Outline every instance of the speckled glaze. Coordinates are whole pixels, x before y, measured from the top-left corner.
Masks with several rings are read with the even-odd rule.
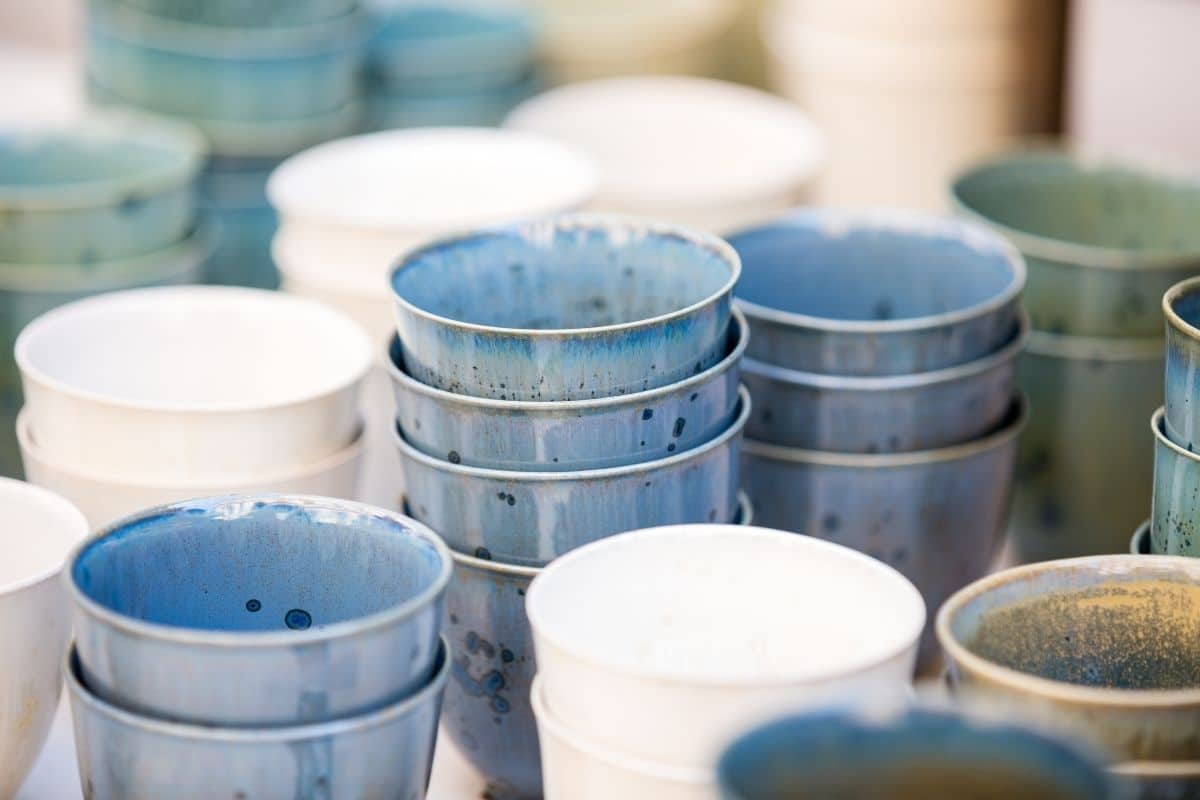
[[[973,442],[942,449],[900,454],[841,454],[781,447],[746,439],[742,448],[742,479],[758,525],[810,535],[858,549],[894,567],[916,585],[930,608],[935,608],[960,587],[987,573],[1001,544],[1008,516],[1018,437],[1027,422],[1027,401],[1012,402],[1008,419],[991,434]],[[941,660],[931,626],[927,625],[917,667],[922,673],[936,669]]]
[[[102,262],[91,265],[52,265],[0,264],[0,362],[0,474],[11,477],[21,477],[23,473],[15,432],[15,420],[23,402],[20,373],[13,358],[13,350],[17,336],[28,323],[50,310],[64,304],[106,292],[146,287],[196,283],[200,279],[219,232],[201,227],[179,243],[149,255],[120,261]]]
[[[1164,410],[1160,408],[1151,419],[1151,427],[1155,441],[1154,471],[1151,528],[1151,552],[1160,555],[1200,557],[1200,456],[1176,444],[1167,434]]]
[[[457,465],[416,451],[397,431],[395,438],[400,454],[404,486],[413,516],[439,532],[454,550],[515,565],[541,566],[577,547],[619,532],[657,526],[696,522],[727,522],[733,519],[738,505],[738,464],[743,430],[751,411],[749,395],[744,388],[739,391],[739,409],[733,422],[718,436],[689,451],[672,453],[670,457],[621,467],[571,472],[500,471]]]
[[[267,178],[277,162],[268,160],[262,164],[251,162],[243,169],[233,165],[213,164],[202,174],[198,186],[198,208],[209,218],[215,221],[222,233],[221,239],[207,266],[206,283],[269,289],[279,288],[279,277],[271,255],[271,241],[277,227],[276,214],[266,199],[265,188]]]
[[[1152,555],[1150,545],[1150,532],[1151,522],[1148,520],[1138,527],[1131,538],[1130,545],[1130,553],[1134,555]]]
[[[131,8],[121,8],[110,4],[93,4],[87,27],[87,60],[90,79],[105,90],[149,111],[188,117],[249,121],[290,119],[334,111],[355,97],[366,25],[357,11],[336,18],[293,27],[248,29],[199,25],[149,16]]]
[[[1068,557],[1124,552],[1130,531],[1147,516],[1150,507],[1154,449],[1145,424],[1162,402],[1163,344],[1161,339],[1094,339],[1033,333],[1018,366],[1018,385],[1030,397],[1031,419],[1020,446],[1011,530],[1013,558],[1022,563]]]
[[[358,0],[242,0],[93,0],[97,2],[120,2],[142,10],[149,14],[185,22],[246,28],[273,27],[285,27],[334,19],[354,10]]]
[[[390,92],[385,88],[372,85],[364,98],[366,110],[365,131],[375,131],[399,128],[455,126],[498,127],[511,110],[525,100],[539,93],[545,86],[544,78],[539,74],[532,74],[509,85],[447,94],[411,94]]]
[[[1017,329],[1008,343],[994,353],[967,364],[927,373],[885,377],[850,377],[799,372],[746,359],[741,375],[754,400],[755,410],[745,433],[750,439],[790,447],[837,452],[868,453],[912,452],[961,444],[987,434],[1005,418],[1015,392],[1017,360],[1027,338],[1024,326]]]
[[[734,287],[741,267],[736,252],[717,237],[627,217],[582,214],[495,228],[439,241],[406,255],[390,275],[397,326],[408,373],[426,384],[462,394],[505,400],[546,401],[591,399],[654,389],[705,371],[723,358]]]
[[[81,784],[88,800],[120,800],[124,798],[208,797],[277,800],[381,797],[414,800],[424,797],[432,764],[442,694],[450,671],[448,644],[441,640],[435,674],[416,694],[368,713],[319,724],[290,727],[232,728],[187,725],[141,716],[103,701],[91,691],[78,667],[78,659],[71,655],[66,666]]]
[[[1046,147],[1012,151],[991,157],[964,170],[950,185],[951,200],[960,213],[987,224],[1011,240],[1026,258],[1030,272],[1024,303],[1035,330],[1075,336],[1145,337],[1162,335],[1159,299],[1170,286],[1200,271],[1200,234],[1193,222],[1200,213],[1200,180],[1138,164],[1062,149]]]
[[[1005,344],[1018,324],[1020,299],[1026,272],[1019,254],[998,236],[977,225],[911,212],[810,209],[794,211],[775,222],[729,236],[744,265],[735,294],[750,323],[753,338],[747,356],[760,362],[805,372],[847,376],[885,376],[934,371],[980,359]]]
[[[369,712],[412,694],[427,684],[434,674],[444,593],[453,571],[449,551],[435,534],[409,518],[364,505],[325,498],[282,495],[260,495],[202,499],[154,508],[113,524],[77,548],[67,566],[82,679],[96,695],[129,711],[162,719],[221,726],[259,726],[316,723]]]
[[[185,237],[196,219],[191,184],[201,168],[207,148],[196,129],[142,116],[110,113],[65,127],[0,133],[0,263],[96,265],[102,261],[135,257],[169,247]]]
[[[669,386],[617,397],[561,402],[525,402],[471,397],[437,389],[416,381],[403,371],[398,340],[393,336],[389,350],[389,372],[396,399],[397,419],[405,441],[423,453],[449,462],[488,469],[556,472],[617,467],[661,459],[696,448],[727,430],[738,413],[739,365],[749,337],[745,319],[735,312],[723,360],[708,370]]]
[[[1190,452],[1200,450],[1200,353],[1200,299],[1200,278],[1192,278],[1172,287],[1163,297],[1162,308],[1166,323],[1165,417],[1164,426],[1169,439]],[[1200,260],[1196,267],[1200,271]]]
[[[1118,761],[1195,762],[1200,754],[1200,560],[1154,556],[1113,555],[1045,562],[1003,571],[968,586],[947,601],[937,616],[937,633],[949,660],[951,690],[965,698],[977,697],[1043,723],[1052,724],[1107,750]]]
[[[900,714],[871,716],[832,711],[784,718],[756,729],[737,739],[724,753],[717,767],[723,800],[845,800],[957,798],[976,800],[1110,800],[1129,797],[1090,756],[1064,741],[1014,725],[987,724],[948,712],[912,710]]]

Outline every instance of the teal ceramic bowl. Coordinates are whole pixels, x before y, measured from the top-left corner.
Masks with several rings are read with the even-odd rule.
[[[357,4],[357,0],[118,0],[124,4],[152,15],[190,23],[248,28],[283,27],[307,24],[336,18],[350,12]]]
[[[1137,337],[1162,336],[1164,326],[1159,300],[1170,286],[1200,271],[1200,180],[1154,167],[1113,159],[1101,159],[1064,149],[1046,147],[1010,152],[985,160],[965,170],[952,182],[950,194],[959,212],[989,224],[1012,241],[1027,259],[1028,277],[1024,301],[1035,330],[1064,335]]]
[[[201,212],[221,230],[221,239],[208,262],[205,283],[268,289],[278,289],[279,278],[271,253],[271,242],[277,227],[277,215],[265,197],[265,184],[276,162],[255,160],[240,162],[228,158],[210,163],[210,168],[202,175],[198,185],[198,204]]]
[[[205,160],[205,143],[196,129],[135,115],[105,114],[68,127],[34,131],[0,133],[0,263],[45,264],[91,264],[141,255],[163,249],[183,238],[194,223],[193,181]]]
[[[402,128],[451,126],[498,127],[511,110],[525,100],[541,91],[544,84],[540,76],[527,76],[524,80],[512,85],[459,94],[425,95],[394,94],[378,87],[372,87],[365,99],[367,129],[372,131]]]
[[[89,75],[96,84],[142,109],[189,118],[246,121],[289,120],[316,115],[342,107],[356,96],[365,32],[363,16],[355,12],[314,24],[284,28],[243,29],[196,25],[151,16],[99,0],[92,3],[87,33]]]

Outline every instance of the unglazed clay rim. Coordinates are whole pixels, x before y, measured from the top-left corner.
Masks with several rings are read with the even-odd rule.
[[[1145,520],[1135,531],[1131,538],[1130,545],[1130,555],[1153,555],[1152,553],[1146,554],[1142,553],[1140,547],[1142,540],[1150,535],[1151,520]]]
[[[1200,778],[1200,761],[1129,761],[1111,765],[1108,770],[1122,776],[1145,779],[1162,778]]]
[[[1004,290],[976,304],[944,313],[879,321],[830,318],[772,308],[745,299],[734,293],[735,301],[751,320],[760,320],[782,326],[825,333],[844,333],[878,335],[927,331],[980,318],[1018,302],[1026,284],[1027,272],[1025,262],[1018,249],[997,233],[976,222],[950,218],[917,211],[883,208],[865,208],[813,207],[793,210],[761,224],[735,231],[726,237],[731,241],[764,228],[801,227],[816,230],[835,225],[840,229],[875,229],[900,234],[911,234],[952,238],[968,247],[984,244],[993,251],[988,254],[1004,261],[1011,270],[1011,280]]]
[[[53,513],[63,523],[70,522],[77,530],[71,546],[63,548],[62,557],[56,565],[33,572],[24,577],[7,582],[0,582],[0,598],[10,597],[23,590],[56,577],[62,572],[68,559],[79,542],[88,538],[90,527],[81,511],[71,502],[64,497],[45,488],[29,483],[6,477],[0,477],[0,484],[12,491],[23,493],[26,498],[36,499],[39,505]]]
[[[1191,452],[1172,441],[1165,431],[1165,407],[1159,407],[1151,417],[1151,428],[1156,441],[1159,447],[1165,447],[1174,452],[1176,456],[1192,463],[1196,466],[1200,466],[1200,454]]]
[[[1026,348],[1027,353],[1043,357],[1067,360],[1118,362],[1123,361],[1160,361],[1164,359],[1165,340],[1158,337],[1089,337],[1049,333],[1035,330],[1030,332]]]
[[[738,508],[737,513],[740,517],[733,524],[746,527],[753,527],[755,512],[753,504],[748,495],[744,490],[738,490],[737,497]]]
[[[1200,342],[1200,328],[1184,319],[1175,309],[1175,303],[1187,296],[1200,295],[1200,276],[1186,279],[1169,288],[1164,294],[1162,301],[1162,308],[1163,314],[1169,328],[1177,332],[1190,341],[1194,345]]]
[[[524,578],[530,581],[543,571],[544,567],[525,566],[476,557],[451,549],[451,556],[457,566],[486,573],[503,575],[515,578]]]
[[[1155,555],[1116,554],[1047,561],[1011,568],[978,580],[961,589],[944,602],[935,619],[936,636],[951,662],[958,670],[980,675],[994,683],[1025,694],[1093,707],[1147,708],[1164,709],[1200,706],[1200,687],[1185,689],[1122,689],[1091,687],[1048,679],[998,664],[977,655],[960,642],[951,630],[951,618],[970,601],[995,588],[1036,573],[1055,571],[1074,566],[1093,565],[1099,570],[1114,562],[1145,565],[1152,576],[1172,567],[1184,574],[1200,575],[1200,561],[1192,558]]]

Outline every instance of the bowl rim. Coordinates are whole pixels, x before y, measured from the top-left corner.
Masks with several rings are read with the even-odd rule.
[[[451,548],[451,555],[455,565],[485,573],[503,575],[508,577],[533,579],[544,570],[545,566],[525,566],[473,556]]]
[[[1026,347],[1026,353],[1044,357],[1068,360],[1107,361],[1163,361],[1166,341],[1160,337],[1095,337],[1048,333],[1043,331],[1031,330]]]
[[[73,548],[62,571],[75,610],[108,627],[154,642],[208,649],[249,650],[310,645],[369,634],[404,621],[431,607],[445,591],[453,575],[453,562],[450,550],[443,540],[423,523],[395,512],[362,503],[318,496],[280,493],[263,493],[250,495],[229,494],[160,505],[131,514],[102,527]],[[244,506],[250,503],[281,504],[300,507],[331,509],[390,522],[433,548],[440,561],[438,572],[426,587],[411,598],[377,612],[302,631],[269,631],[247,632],[174,626],[145,620],[113,610],[89,597],[76,582],[74,574],[76,564],[88,550],[130,525],[155,518],[176,516],[191,508],[200,507],[210,511],[231,506]]]
[[[56,565],[32,572],[23,577],[5,582],[0,582],[0,598],[8,597],[34,586],[56,578],[64,569],[68,558],[80,541],[85,540],[90,534],[90,526],[82,512],[75,504],[62,495],[48,489],[28,482],[6,477],[0,477],[0,487],[8,491],[22,493],[28,498],[35,498],[39,504],[75,528],[75,533],[63,537],[71,542],[69,547],[63,548],[61,557]]]
[[[1175,308],[1175,303],[1187,296],[1200,295],[1200,275],[1179,282],[1170,287],[1164,294],[1162,300],[1162,311],[1167,324],[1168,332],[1173,331],[1182,334],[1184,338],[1193,341],[1200,340],[1200,326],[1189,322],[1183,318]]]
[[[1151,519],[1147,519],[1136,528],[1131,538],[1130,545],[1130,555],[1147,555],[1141,552],[1140,545],[1144,537],[1148,536],[1150,532],[1152,521]]]
[[[901,208],[830,206],[794,208],[764,223],[736,230],[727,237],[736,250],[736,241],[741,237],[772,230],[837,228],[872,229],[931,238],[952,239],[971,249],[981,251],[1004,262],[1010,270],[1010,280],[1003,290],[980,302],[943,313],[883,320],[854,320],[823,317],[773,308],[739,297],[735,289],[735,301],[750,319],[786,327],[830,333],[880,335],[926,331],[982,318],[1019,302],[1027,281],[1027,267],[1021,252],[1002,236],[978,222]]]
[[[1044,561],[1011,568],[977,580],[951,595],[939,609],[934,622],[936,636],[954,670],[980,675],[988,682],[1038,697],[1078,705],[1105,708],[1150,708],[1158,710],[1200,705],[1200,687],[1181,689],[1123,689],[1087,686],[1045,678],[996,663],[975,654],[952,633],[952,619],[967,603],[997,588],[1027,577],[1074,567],[1090,566],[1110,572],[1118,565],[1151,565],[1156,573],[1170,567],[1183,574],[1200,575],[1200,560],[1184,557],[1149,555],[1134,555],[1126,553]]]

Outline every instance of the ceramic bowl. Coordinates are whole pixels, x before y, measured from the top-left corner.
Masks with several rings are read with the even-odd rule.
[[[112,524],[75,550],[68,571],[82,679],[94,694],[128,711],[171,720],[218,726],[293,725],[327,721],[363,713],[405,698],[426,684],[434,674],[443,597],[453,571],[449,552],[436,534],[409,518],[368,506],[325,498],[284,495],[234,496],[185,501],[151,509]]]
[[[895,570],[854,550],[808,537],[746,526],[686,525],[627,533],[588,545],[553,562],[534,580],[526,599],[546,706],[558,722],[584,741],[633,759],[708,770],[729,738],[748,725],[783,708],[809,707],[849,696],[876,696],[883,702],[906,696],[925,619],[925,605],[915,587]],[[827,612],[838,609],[835,622]]]
[[[205,282],[222,285],[245,286],[251,288],[276,289],[279,284],[278,274],[271,257],[271,242],[277,226],[276,215],[264,196],[266,181],[278,162],[273,159],[245,159],[223,158],[212,160],[198,182],[198,208],[220,227],[222,233],[220,241],[207,266]]]
[[[1130,553],[1133,555],[1152,555],[1150,539],[1150,532],[1151,522],[1148,520],[1137,528],[1132,537],[1130,543]]]
[[[738,506],[738,465],[742,431],[751,412],[749,395],[742,388],[734,421],[719,435],[690,450],[672,452],[668,457],[625,466],[591,470],[550,472],[484,469],[456,464],[416,451],[397,430],[395,438],[400,454],[404,485],[414,516],[442,534],[453,549],[487,559],[525,566],[541,566],[577,547],[620,532],[667,524],[732,521]]]
[[[1162,299],[1163,314],[1166,319],[1166,367],[1164,428],[1171,441],[1193,453],[1200,447],[1200,400],[1193,405],[1193,398],[1200,398],[1200,378],[1196,374],[1200,361],[1200,288],[1200,279],[1189,279],[1169,289]]]
[[[1200,560],[1153,556],[1111,555],[1045,562],[1007,570],[973,583],[951,597],[937,613],[937,635],[949,658],[951,689],[964,697],[981,697],[1042,723],[1061,726],[1077,737],[1101,746],[1117,761],[1196,761],[1200,753],[1196,732],[1200,727],[1200,638],[1195,634],[1200,613]]]
[[[935,371],[981,359],[1004,345],[1018,325],[1025,270],[1019,254],[999,237],[978,226],[912,211],[796,210],[778,221],[734,234],[728,238],[743,260],[742,276],[735,291],[738,304],[750,322],[752,337],[748,357],[761,362],[804,372],[846,376],[892,376]]]
[[[1064,149],[1044,148],[1010,151],[979,162],[960,173],[951,186],[951,198],[961,213],[987,224],[1011,240],[1023,253],[1029,265],[1029,282],[1024,302],[1035,329],[1055,334],[1103,337],[1158,337],[1164,329],[1159,300],[1172,285],[1200,271],[1200,236],[1192,222],[1200,211],[1200,181],[1156,166]]]
[[[69,551],[88,534],[84,516],[66,500],[48,491],[10,479],[0,479],[0,518],[3,522],[5,557],[0,573],[0,634],[6,643],[0,662],[0,790],[0,796],[13,797],[35,763],[50,730],[62,689],[61,661],[70,635],[70,613],[60,574]]]
[[[150,15],[186,22],[242,28],[263,28],[286,27],[309,23],[325,22],[342,16],[357,7],[357,0],[257,0],[249,4],[244,0],[101,0],[105,2],[120,2],[139,9]]]
[[[80,666],[78,654],[69,656],[67,686],[70,695],[81,782],[95,798],[140,797],[239,797],[253,798],[316,797],[381,797],[408,798],[424,796],[430,775],[442,694],[452,667],[449,648],[442,640],[433,677],[413,695],[362,714],[311,725],[237,728],[181,724],[145,716],[111,703],[96,694]]]
[[[191,127],[143,116],[109,113],[66,126],[9,133],[0,139],[0,262],[12,263],[96,265],[101,262],[146,255],[175,245],[194,227],[195,215],[191,184],[201,169],[207,149],[199,133]]]
[[[539,73],[533,73],[510,84],[448,94],[410,94],[372,85],[365,96],[366,118],[364,129],[368,131],[380,131],[401,128],[444,127],[498,127],[512,110],[522,102],[541,91],[545,84],[545,78]]]
[[[1164,409],[1159,409],[1152,418],[1151,427],[1155,442],[1153,493],[1151,524],[1151,551],[1156,554],[1180,556],[1200,556],[1200,527],[1197,522],[1197,516],[1200,512],[1200,456],[1172,441],[1166,426]]]
[[[228,484],[314,463],[348,447],[358,431],[358,388],[373,362],[372,346],[360,327],[340,314],[314,302],[258,290],[223,287],[190,287],[127,292],[76,302],[43,315],[24,329],[15,346],[31,431],[45,457],[81,470],[121,480]]]
[[[739,261],[731,247],[715,237],[672,226],[615,216],[574,215],[491,229],[437,241],[403,257],[390,276],[398,333],[408,374],[426,384],[461,394],[504,400],[565,401],[609,397],[666,386],[708,369],[723,358]]]

